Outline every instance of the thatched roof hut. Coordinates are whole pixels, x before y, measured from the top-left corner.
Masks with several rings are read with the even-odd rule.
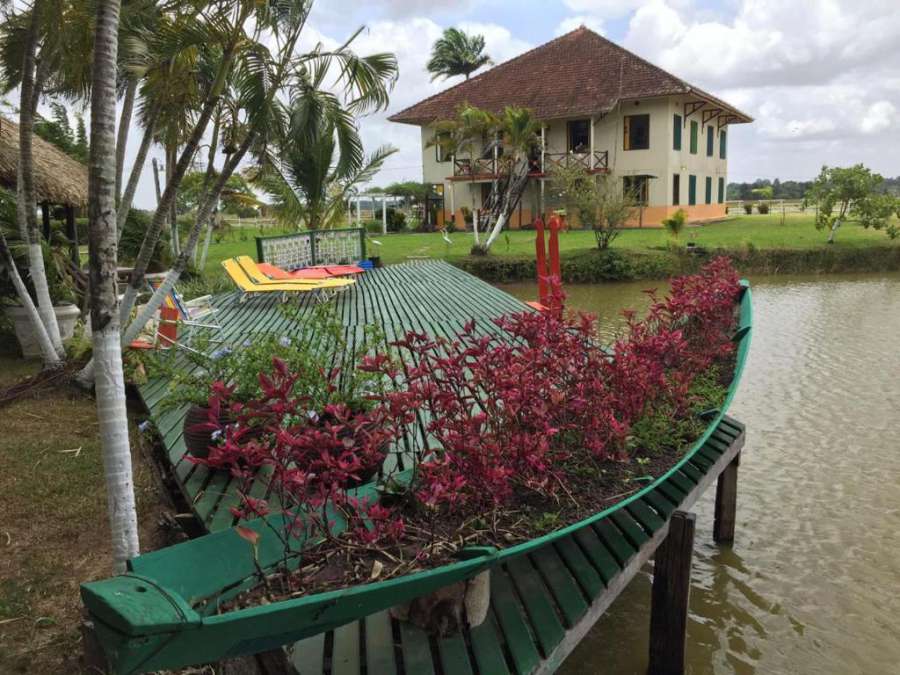
[[[36,202],[77,207],[87,206],[88,198],[88,171],[87,166],[70,157],[53,145],[35,135],[33,139],[34,182]],[[0,185],[15,192],[16,188],[19,151],[19,126],[4,118],[0,118]]]

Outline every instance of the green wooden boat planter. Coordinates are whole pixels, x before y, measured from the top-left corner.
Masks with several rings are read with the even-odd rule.
[[[710,413],[707,429],[672,468],[636,493],[586,519],[527,542],[501,550],[485,547],[468,549],[457,563],[403,577],[218,614],[219,605],[255,583],[255,569],[248,543],[231,528],[132,559],[125,575],[81,585],[81,594],[109,663],[117,673],[131,673],[203,663],[267,650],[315,636],[414,599],[498,565],[517,565],[517,559],[581,535],[583,530],[598,529],[608,517],[614,520],[663,503],[671,506],[671,487],[711,463],[709,448],[721,445],[722,429],[737,435],[735,423],[725,416],[738,386],[750,347],[752,310],[749,283],[742,281],[735,370],[722,408]],[[261,567],[275,566],[283,557],[282,545],[273,537],[261,536],[258,553]],[[259,518],[243,524],[261,533],[267,525]],[[358,488],[359,495],[376,495],[374,483]],[[652,511],[646,515],[659,527],[664,521]],[[667,519],[674,507],[656,510]]]

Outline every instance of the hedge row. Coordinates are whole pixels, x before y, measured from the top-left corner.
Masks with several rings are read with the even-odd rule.
[[[900,246],[877,246],[855,249],[824,246],[817,249],[710,249],[692,253],[686,251],[658,250],[640,252],[611,249],[606,251],[590,250],[562,255],[561,266],[563,281],[573,283],[590,283],[647,279],[662,279],[678,275],[694,273],[711,258],[722,255],[728,257],[742,274],[770,275],[785,274],[900,271]],[[535,263],[534,258],[490,255],[452,259],[453,264],[489,282],[529,281],[535,279]]]

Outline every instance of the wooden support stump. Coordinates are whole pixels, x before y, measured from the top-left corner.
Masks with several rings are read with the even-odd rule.
[[[738,469],[740,458],[739,452],[719,476],[717,483],[714,522],[714,541],[719,544],[730,544],[734,543],[736,514]]]
[[[649,675],[682,675],[684,671],[685,642],[695,524],[695,514],[676,511],[672,516],[667,537],[655,552],[651,610]]]

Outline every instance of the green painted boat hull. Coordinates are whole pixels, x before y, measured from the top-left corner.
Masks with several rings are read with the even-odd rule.
[[[683,466],[702,448],[719,426],[737,390],[750,347],[752,311],[750,285],[742,281],[736,365],[723,407],[712,417],[704,433],[676,465],[640,491],[589,518],[543,536],[503,550],[481,549],[469,552],[474,556],[447,566],[394,579],[217,614],[217,603],[225,602],[252,585],[255,569],[247,543],[232,528],[131,559],[128,574],[82,585],[80,593],[113,669],[120,673],[134,673],[201,663],[264,651],[310,637],[431,592],[559,540],[606,517],[655,490]],[[274,566],[281,558],[283,550],[275,538],[262,536],[258,553],[262,567]],[[245,525],[262,532],[266,525],[260,518]],[[366,493],[374,488],[366,486],[359,490]]]

